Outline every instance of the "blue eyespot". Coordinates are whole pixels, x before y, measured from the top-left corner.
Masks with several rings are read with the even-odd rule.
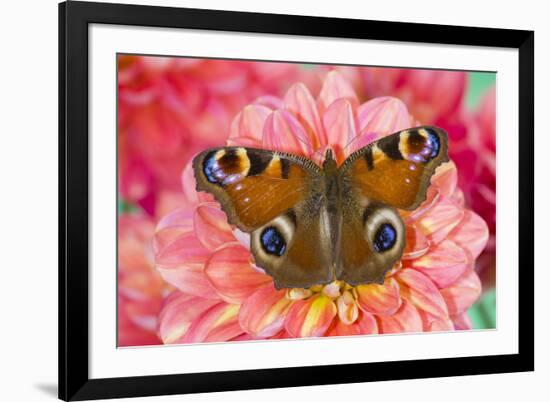
[[[221,182],[221,178],[219,176],[220,170],[215,157],[217,151],[213,151],[208,153],[205,157],[203,161],[203,171],[208,181],[212,183],[217,184]]]
[[[376,252],[381,252],[386,251],[392,248],[396,244],[397,234],[395,229],[390,223],[383,223],[378,229],[375,234],[373,242],[373,246]]]
[[[260,236],[262,246],[265,252],[272,255],[281,256],[283,255],[286,249],[286,243],[283,236],[281,234],[275,227],[270,226],[263,230]]]
[[[428,137],[428,147],[431,151],[430,155],[429,155],[431,159],[435,158],[439,153],[440,147],[440,142],[439,138],[436,133],[435,133],[431,130],[427,129]]]

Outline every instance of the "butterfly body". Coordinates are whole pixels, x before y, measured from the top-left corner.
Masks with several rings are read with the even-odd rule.
[[[304,157],[280,152],[241,147],[226,147],[210,149],[196,156],[194,160],[194,170],[197,181],[197,190],[211,192],[220,203],[230,222],[250,235],[250,246],[256,264],[272,276],[277,288],[306,287],[341,280],[352,285],[383,282],[385,274],[401,257],[405,244],[405,227],[397,209],[414,210],[425,198],[429,181],[437,166],[447,160],[447,137],[445,132],[435,127],[418,127],[393,134],[356,151],[338,167],[331,150],[327,151],[322,167]]]

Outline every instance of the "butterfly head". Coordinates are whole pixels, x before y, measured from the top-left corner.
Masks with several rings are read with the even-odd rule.
[[[323,169],[326,171],[336,171],[337,169],[337,165],[332,149],[328,148],[325,154],[325,158],[323,164]]]

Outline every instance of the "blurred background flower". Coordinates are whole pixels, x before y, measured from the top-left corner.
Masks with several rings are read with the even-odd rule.
[[[231,119],[247,103],[260,96],[278,95],[294,82],[302,79],[303,70],[297,64],[281,63],[255,63],[236,61],[121,55],[118,60],[118,117],[119,191],[123,199],[138,205],[147,213],[154,215],[159,201],[159,194],[169,192],[179,192],[181,188],[179,178],[183,167],[192,155],[201,150],[224,142]]]
[[[236,296],[214,287],[212,278],[205,275],[205,258],[213,253],[212,246],[217,240],[243,258],[248,246],[245,236],[228,229],[208,194],[195,192],[192,171],[186,166],[194,154],[213,145],[234,144],[272,148],[285,147],[316,159],[326,145],[334,146],[339,162],[352,150],[394,130],[419,123],[438,125],[450,133],[450,154],[455,164],[449,164],[440,180],[443,190],[434,184],[432,193],[441,191],[461,209],[461,218],[481,215],[490,228],[489,242],[476,262],[476,270],[483,281],[483,296],[469,311],[469,303],[450,308],[450,293],[470,294],[470,305],[481,288],[475,274],[456,282],[457,290],[444,292],[435,285],[447,308],[447,318],[434,326],[464,328],[473,323],[474,328],[494,328],[495,294],[493,289],[495,266],[495,111],[495,74],[359,67],[342,67],[216,60],[131,56],[120,56],[118,65],[119,187],[119,254],[124,247],[125,236],[136,239],[131,230],[120,230],[129,216],[134,220],[148,221],[148,235],[143,237],[142,245],[151,271],[151,237],[157,224],[153,251],[162,257],[160,268],[163,286],[157,288],[158,273],[141,283],[150,283],[151,292],[144,298],[140,282],[146,275],[139,269],[128,269],[119,262],[119,345],[228,339],[240,340],[267,334],[243,331],[243,327],[262,327],[269,321],[241,323],[238,305],[245,305],[244,290]],[[284,297],[297,305],[319,306],[337,313],[326,333],[345,333],[340,324],[355,317],[355,325],[370,313],[358,304],[358,293],[339,284],[306,296],[298,291]],[[347,142],[328,137],[325,124],[342,125],[336,118],[341,112],[354,116],[357,140],[346,148]],[[348,84],[326,85],[327,73],[335,68]],[[271,286],[265,273],[254,271],[257,281],[255,291]],[[177,250],[188,240],[192,252],[183,265]],[[257,268],[248,263],[220,259],[226,269],[237,266]],[[410,301],[405,290],[399,297],[401,304],[422,311]],[[357,328],[382,328],[374,314],[374,321],[353,326]],[[188,328],[208,311],[210,323]],[[158,334],[150,331],[154,311],[161,313],[157,320]],[[296,140],[295,127],[301,127],[309,141]],[[213,239],[194,238],[206,228],[211,231]],[[269,317],[286,306],[278,305],[274,311],[265,311],[263,317]],[[278,337],[291,336],[286,329],[268,336]],[[399,289],[407,289],[406,281],[396,278]],[[327,296],[331,303],[312,302]],[[332,105],[338,97],[339,111]],[[210,300],[199,305],[196,298]],[[296,82],[304,83],[286,92]],[[471,274],[473,257],[467,267]]]
[[[157,319],[165,293],[169,291],[169,286],[161,277],[154,267],[154,259],[151,241],[155,226],[152,219],[145,215],[135,214],[124,214],[119,217],[118,224],[118,346],[152,345],[161,343],[157,333],[158,323]]]

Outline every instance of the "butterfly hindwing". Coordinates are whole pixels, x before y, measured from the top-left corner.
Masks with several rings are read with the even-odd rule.
[[[308,287],[315,283],[325,282],[332,276],[331,269],[330,240],[322,232],[326,226],[321,218],[322,198],[319,193],[319,183],[322,178],[320,168],[310,160],[291,154],[241,147],[225,147],[210,149],[196,156],[193,162],[194,171],[197,182],[197,190],[210,192],[220,203],[230,222],[251,235],[251,250],[255,258],[255,263],[273,277],[277,287]],[[323,247],[328,241],[329,247]]]
[[[348,208],[343,210],[343,216],[340,237],[340,250],[336,260],[336,277],[351,285],[371,283],[382,283],[386,273],[401,257],[405,244],[405,227],[397,211],[393,208],[379,204],[372,203],[367,207],[354,209]]]
[[[385,137],[353,153],[340,168],[340,181],[342,185],[342,220],[339,253],[336,258],[336,269],[337,277],[351,284],[383,282],[385,274],[401,258],[405,243],[405,227],[397,209],[414,210],[426,199],[426,192],[435,169],[442,163],[448,160],[447,151],[447,134],[439,128],[426,126],[408,129]]]

